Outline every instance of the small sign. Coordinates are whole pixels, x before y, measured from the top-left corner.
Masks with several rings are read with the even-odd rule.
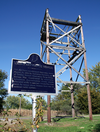
[[[22,60],[12,59],[12,67],[10,75],[9,88],[8,92],[11,93],[23,94],[27,94],[44,95],[53,95],[57,94],[56,80],[55,71],[55,66],[50,64],[43,63],[40,58],[39,55],[35,54],[31,54],[27,60]]]

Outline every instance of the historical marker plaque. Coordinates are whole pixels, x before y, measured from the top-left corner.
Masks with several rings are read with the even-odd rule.
[[[12,62],[12,67],[9,84],[9,93],[28,94],[26,93],[29,93],[39,95],[53,95],[57,94],[56,82],[55,71],[55,66],[53,65],[43,63],[40,58],[39,55],[35,54],[31,54],[27,60],[19,60],[13,59]]]

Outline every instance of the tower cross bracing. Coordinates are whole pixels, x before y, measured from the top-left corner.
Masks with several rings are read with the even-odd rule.
[[[90,83],[88,79],[88,74],[86,58],[86,52],[84,40],[82,24],[81,18],[80,14],[74,23],[74,21],[70,21],[54,18],[51,17],[47,9],[45,13],[41,29],[40,33],[41,33],[40,41],[41,43],[41,59],[45,62],[50,63],[56,65],[56,69],[57,69],[56,73],[57,81],[57,85],[60,86],[59,84],[65,84],[65,85],[69,83],[70,84],[69,91],[71,92],[72,108],[73,109],[72,112],[73,118],[75,115],[74,106],[73,89],[73,85],[78,84],[76,83],[86,84],[87,86],[88,99],[89,115],[90,120],[92,120],[91,98],[90,93],[89,83]],[[83,76],[81,70],[83,66],[83,62],[85,65],[85,69],[86,77]],[[78,78],[81,78],[82,81],[78,81],[81,80]],[[64,73],[66,73],[67,71],[67,74]],[[77,63],[78,61],[78,65]]]
[[[45,61],[47,56],[46,50],[48,46],[49,50],[50,55],[51,54],[55,54],[56,55],[55,59],[56,58],[55,62],[49,62],[51,63],[58,66],[61,66],[61,68],[56,74],[57,79],[57,83],[64,83],[66,86],[66,83],[82,83],[87,84],[90,82],[80,73],[82,65],[80,62],[80,66],[79,69],[76,69],[74,66],[75,62],[81,57],[81,62],[83,62],[83,58],[82,57],[86,51],[86,50],[82,42],[81,37],[81,31],[82,23],[80,22],[81,16],[79,16],[76,22],[69,21],[58,19],[52,18],[49,14],[47,19],[46,15],[47,14],[45,14],[43,22],[41,29],[41,39],[40,37],[41,45],[41,59],[45,59],[42,61]],[[60,77],[65,71],[69,69],[70,68],[76,72],[77,76],[75,80],[76,81],[65,81],[60,78]],[[49,44],[46,43],[46,21],[50,22],[49,23]],[[80,76],[85,80],[82,82],[77,82],[79,76]]]

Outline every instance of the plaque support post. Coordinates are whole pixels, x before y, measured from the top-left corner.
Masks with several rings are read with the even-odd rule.
[[[32,121],[34,125],[34,120],[36,113],[36,107],[35,109],[36,105],[36,96],[32,95]],[[32,132],[37,132],[37,128],[35,129],[33,128]]]

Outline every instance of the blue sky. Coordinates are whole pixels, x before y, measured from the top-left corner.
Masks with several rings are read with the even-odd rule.
[[[85,45],[87,52],[86,51],[87,60],[87,64],[88,68],[90,68],[100,61],[100,57],[99,59],[100,53],[100,0],[70,0],[72,1],[66,0],[0,0],[0,63],[0,69],[5,70],[8,74],[8,78],[5,82],[5,86],[7,89],[9,79],[11,66],[11,62],[12,58],[20,59],[24,60],[28,58],[31,53],[36,53],[40,55],[40,31],[46,8],[49,8],[49,13],[51,17],[67,20],[71,21],[75,21],[77,19],[78,15],[81,15],[82,19],[84,36],[85,41]]]

